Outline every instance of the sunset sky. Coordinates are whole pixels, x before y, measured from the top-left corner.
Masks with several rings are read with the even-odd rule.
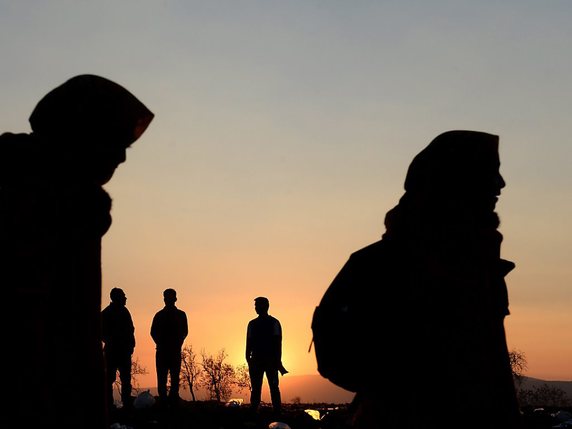
[[[157,115],[145,134],[128,150],[127,159],[105,187],[113,199],[113,224],[103,240],[103,305],[108,305],[110,288],[123,287],[136,327],[135,357],[150,373],[138,380],[143,387],[155,385],[154,349],[149,333],[152,316],[163,307],[162,291],[170,286],[178,291],[178,307],[187,312],[190,333],[187,342],[199,353],[226,350],[229,364],[243,364],[247,321],[255,317],[252,299],[262,294],[270,299],[270,313],[282,321],[284,364],[294,375],[316,374],[315,355],[310,351],[312,311],[350,253],[381,238],[384,215],[401,197],[406,170],[413,157],[439,133],[453,129],[478,130],[500,135],[501,172],[507,183],[497,207],[504,239],[501,255],[517,264],[507,278],[511,313],[506,322],[509,348],[524,351],[529,364],[525,375],[552,380],[572,380],[572,2],[568,0],[447,1],[237,0],[104,0],[0,0],[0,132],[30,132],[28,117],[41,96],[74,75],[88,73],[106,77],[128,88]]]

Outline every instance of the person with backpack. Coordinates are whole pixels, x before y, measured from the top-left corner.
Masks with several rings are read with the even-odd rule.
[[[261,401],[261,395],[263,380],[265,373],[268,382],[274,414],[279,414],[281,410],[281,394],[279,386],[279,372],[283,375],[287,372],[283,366],[281,358],[282,352],[282,329],[279,320],[269,314],[269,300],[265,297],[256,297],[254,301],[254,307],[258,317],[249,321],[247,328],[246,343],[246,360],[248,364],[251,386],[250,407],[252,411],[257,411]]]
[[[398,204],[385,215],[385,231],[381,239],[353,253],[329,286],[315,312],[312,323],[316,356],[320,373],[342,387],[355,392],[353,429],[385,428],[412,428],[435,429],[461,427],[472,429],[513,429],[521,427],[520,416],[510,364],[503,319],[509,314],[508,292],[504,278],[516,264],[500,257],[503,235],[498,230],[500,222],[495,206],[505,182],[499,171],[498,136],[478,131],[454,130],[439,135],[412,160],[405,181],[405,191]]]

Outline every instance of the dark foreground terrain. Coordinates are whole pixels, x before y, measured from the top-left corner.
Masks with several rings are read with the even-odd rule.
[[[251,412],[247,406],[234,406],[208,401],[198,401],[194,402],[181,400],[175,407],[157,404],[141,409],[114,409],[110,415],[111,429],[288,429],[350,429],[350,404],[284,404],[284,411],[279,415],[274,414],[271,407],[263,405],[257,413]],[[572,429],[572,408],[550,408],[523,409],[523,429]],[[459,429],[470,426],[470,415],[465,422],[458,422]],[[307,410],[314,410],[320,413],[314,417]]]
[[[283,412],[276,416],[271,407],[262,406],[257,413],[251,412],[247,406],[231,406],[209,401],[199,401],[195,402],[182,400],[175,406],[170,406],[155,404],[148,408],[138,409],[124,409],[120,408],[112,411],[110,419],[112,429],[235,429],[283,429],[287,427],[294,429],[350,429],[349,418],[350,414],[347,405],[318,404],[284,404]],[[319,421],[305,411],[309,409],[319,411]]]

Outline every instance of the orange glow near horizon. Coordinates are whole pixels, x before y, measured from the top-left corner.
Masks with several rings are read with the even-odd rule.
[[[528,363],[527,376],[548,380],[572,381],[571,365],[569,360],[572,355],[572,343],[565,341],[569,336],[568,314],[514,306],[511,310],[512,314],[506,318],[507,341],[510,350],[517,349],[524,352]],[[253,309],[251,299],[246,299],[242,309],[216,311],[224,305],[213,303],[210,308],[187,310],[189,325],[189,335],[184,345],[192,345],[199,362],[201,351],[214,355],[223,348],[227,354],[227,362],[235,366],[245,364],[244,353],[246,327],[247,321],[256,316]],[[288,312],[280,306],[273,313],[271,304],[271,313],[280,319],[284,330],[283,351],[283,361],[290,374],[297,375],[317,374],[313,349],[308,353],[311,337],[309,323],[313,307],[308,306],[306,314],[301,315],[296,312]],[[128,303],[136,328],[136,338],[137,344],[133,358],[139,360],[139,364],[147,370],[148,374],[136,377],[140,387],[156,387],[154,356],[154,344],[149,334],[150,325],[154,312],[143,312],[129,305],[129,299]],[[185,292],[181,289],[178,307],[182,309],[197,307],[187,303],[191,301],[182,297]],[[555,342],[552,338],[561,338],[563,342]],[[133,292],[126,288],[128,298]],[[551,336],[547,338],[546,331],[551,330]],[[161,309],[159,300],[157,309]]]
[[[513,306],[511,315],[507,317],[505,325],[507,329],[507,341],[510,349],[517,349],[525,353],[528,368],[524,374],[528,376],[547,380],[572,381],[572,349],[570,315],[569,309],[565,308],[559,310]]]

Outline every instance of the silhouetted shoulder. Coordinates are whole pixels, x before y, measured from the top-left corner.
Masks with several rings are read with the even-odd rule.
[[[13,144],[20,144],[24,143],[30,139],[30,135],[25,133],[16,133],[6,132],[1,134],[0,135],[0,144],[3,150]]]
[[[366,258],[379,255],[383,253],[387,247],[385,242],[383,240],[379,240],[364,247],[354,252],[349,257],[354,259],[358,258]]]
[[[0,176],[3,182],[8,181],[13,181],[15,177],[28,176],[40,165],[39,160],[39,156],[35,141],[31,135],[22,133],[16,134],[7,132],[0,135]]]
[[[365,266],[381,268],[381,266],[389,266],[398,261],[398,256],[399,254],[397,246],[387,240],[382,239],[353,252],[350,256],[346,265],[353,266],[357,266],[361,267]]]
[[[25,141],[29,139],[30,135],[25,133],[16,133],[7,132],[0,134],[0,144],[3,145],[13,143],[19,143],[23,141]]]

